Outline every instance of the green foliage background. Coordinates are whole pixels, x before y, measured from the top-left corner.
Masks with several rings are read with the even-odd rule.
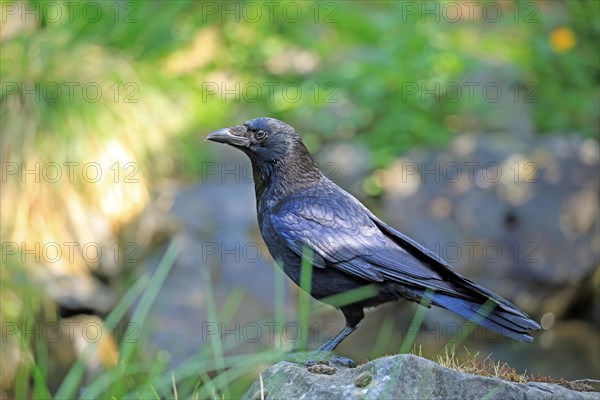
[[[36,143],[44,143],[50,135],[59,153],[90,136],[104,140],[117,130],[98,117],[109,113],[114,124],[138,122],[154,125],[143,139],[134,131],[119,134],[132,136],[129,143],[138,152],[161,150],[153,174],[179,176],[181,172],[194,176],[206,150],[196,139],[210,129],[256,116],[271,116],[283,119],[299,127],[313,150],[328,140],[358,137],[372,149],[377,166],[384,166],[396,155],[418,145],[443,145],[458,131],[486,129],[481,122],[498,107],[478,94],[471,102],[463,92],[458,101],[447,101],[442,90],[436,90],[442,96],[406,94],[407,85],[419,84],[432,91],[436,84],[463,83],[477,72],[502,68],[510,70],[516,84],[534,83],[537,89],[530,97],[537,134],[572,131],[591,136],[598,135],[598,54],[599,14],[597,2],[501,2],[502,17],[493,23],[495,6],[484,12],[486,1],[471,10],[463,9],[463,20],[455,22],[443,12],[450,2],[434,3],[427,6],[439,13],[427,14],[422,2],[292,2],[293,7],[277,6],[270,13],[258,3],[175,1],[98,2],[100,17],[82,4],[58,18],[43,1],[30,3],[29,7],[42,10],[37,23],[3,42],[1,79],[5,82],[22,82],[31,88],[34,83],[104,81],[106,105],[81,101],[70,102],[64,94],[57,103],[45,101],[49,95],[21,110],[21,117],[36,123],[31,129]],[[215,30],[211,38],[195,46],[203,62],[191,59],[174,71],[168,69],[168,58],[194,46],[193,39],[205,29]],[[553,52],[550,40],[551,30],[565,25],[575,34],[576,46],[563,53]],[[136,106],[124,107],[125,89],[116,103],[106,93],[111,83],[136,83]],[[249,91],[244,94],[213,94],[202,91],[211,83],[222,84],[216,72],[227,74],[226,89],[235,91],[236,82]],[[13,135],[25,140],[29,135],[16,135],[9,122],[20,118],[8,107],[3,107],[3,129],[11,142]],[[303,89],[298,101],[287,101],[280,91],[288,84],[298,85]],[[313,66],[304,70],[293,66],[298,54],[314,59]],[[166,149],[156,144],[151,135],[176,137]],[[278,83],[273,99],[269,94],[265,82]],[[64,124],[72,117],[82,124],[76,129]],[[288,67],[278,69],[269,67],[277,58]],[[3,87],[2,100],[9,103],[13,96]],[[262,96],[256,96],[250,85],[260,85]],[[149,112],[147,102],[155,102],[156,112]],[[504,85],[504,96],[514,96]],[[128,107],[134,115],[122,115]],[[163,121],[165,115],[177,121]],[[25,147],[14,146],[12,152]]]

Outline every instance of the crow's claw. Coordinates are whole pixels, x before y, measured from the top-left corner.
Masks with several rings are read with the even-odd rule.
[[[329,352],[315,351],[311,352],[297,352],[289,353],[286,358],[288,361],[304,365],[308,367],[317,364],[321,363],[329,365],[333,364],[347,368],[355,368],[356,366],[355,362],[349,358],[334,355]]]

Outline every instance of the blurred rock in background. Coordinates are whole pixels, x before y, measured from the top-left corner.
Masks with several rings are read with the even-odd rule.
[[[383,176],[386,190],[384,196],[385,212],[392,223],[450,262],[456,269],[486,286],[516,300],[528,312],[539,315],[551,312],[558,318],[562,318],[593,276],[600,262],[599,235],[599,154],[597,142],[574,135],[530,138],[522,139],[504,134],[481,136],[464,134],[456,138],[448,150],[411,152],[393,164]],[[598,304],[591,303],[586,311],[587,318],[598,318]]]

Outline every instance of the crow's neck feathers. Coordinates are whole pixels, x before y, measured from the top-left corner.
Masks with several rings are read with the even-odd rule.
[[[303,143],[299,142],[294,142],[291,149],[287,153],[285,157],[275,160],[267,161],[250,156],[252,164],[257,203],[258,208],[275,204],[288,195],[293,193],[303,188],[311,186],[321,180],[323,176]]]

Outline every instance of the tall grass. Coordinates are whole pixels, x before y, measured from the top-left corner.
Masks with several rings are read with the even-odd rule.
[[[185,361],[172,368],[159,353],[148,356],[144,341],[146,320],[168,275],[176,261],[180,246],[179,240],[175,239],[166,250],[154,272],[142,274],[104,321],[104,330],[114,326],[127,315],[131,315],[129,327],[138,327],[141,341],[125,341],[119,345],[119,358],[117,364],[84,383],[87,362],[98,347],[98,343],[90,343],[71,368],[53,396],[48,388],[47,379],[48,357],[45,343],[25,343],[34,349],[33,362],[26,368],[19,371],[15,393],[16,398],[78,398],[85,399],[108,398],[123,399],[176,398],[209,399],[236,398],[242,396],[263,368],[287,357],[288,347],[279,345],[249,354],[236,354],[239,343],[223,342],[217,335],[211,335],[211,340]],[[302,289],[298,291],[296,321],[302,336],[296,344],[296,350],[308,350],[310,316],[324,311],[328,307],[316,306],[308,294],[312,279],[312,268],[307,255],[302,263],[300,282]],[[231,321],[245,294],[240,291],[233,291],[221,307],[217,306],[208,271],[203,269],[201,290],[204,292],[208,321]],[[433,293],[428,290],[423,298],[400,349],[400,353],[408,353],[416,344],[418,334]],[[280,327],[284,325],[286,317],[285,310],[280,306],[284,304],[285,280],[284,273],[277,268],[275,283],[275,318]],[[333,296],[326,300],[339,307],[374,295],[376,287],[366,286],[356,290]],[[390,319],[383,323],[379,332],[372,333],[376,340],[373,349],[374,354],[380,354],[394,329]],[[467,324],[460,338],[465,339],[474,324]],[[481,307],[486,310],[487,304]]]

